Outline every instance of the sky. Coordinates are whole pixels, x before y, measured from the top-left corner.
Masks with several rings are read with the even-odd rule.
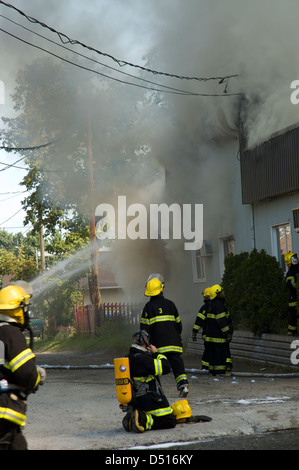
[[[204,152],[211,141],[218,138],[231,139],[236,137],[241,95],[249,104],[246,110],[246,130],[249,146],[253,146],[267,139],[275,132],[298,121],[298,108],[290,102],[290,83],[299,78],[299,63],[297,46],[299,33],[297,22],[299,14],[298,0],[251,0],[158,0],[88,0],[11,0],[10,4],[67,36],[124,61],[143,66],[146,58],[151,58],[151,69],[185,77],[218,77],[239,75],[220,84],[220,80],[203,82],[169,78],[145,73],[146,78],[162,84],[202,94],[223,94],[225,89],[228,95],[224,97],[193,96],[189,97],[165,93],[163,104],[159,109],[149,112],[140,129],[136,129],[136,135],[141,132],[150,137],[154,158],[164,167],[182,168],[182,155],[186,172],[196,157],[189,155],[191,146],[194,156]],[[0,56],[2,65],[0,79],[5,88],[5,103],[0,103],[0,116],[13,117],[14,113],[11,95],[14,89],[17,73],[37,57],[41,58],[48,57],[46,53],[20,41],[21,38],[65,57],[70,57],[72,53],[64,51],[33,33],[41,34],[54,41],[61,44],[58,36],[35,22],[27,19],[16,11],[0,3]],[[11,193],[25,190],[19,184],[25,174],[25,170],[13,168],[4,170],[6,164],[18,160],[19,155],[0,152],[0,204],[0,227],[12,232],[21,231],[25,233],[30,227],[21,228],[24,214],[20,203],[24,195]],[[129,73],[140,74],[139,70],[130,66],[120,67],[112,59],[94,54],[98,60]],[[91,55],[92,53],[78,45],[67,45],[70,49]],[[210,166],[220,163],[211,150]],[[182,191],[188,188],[187,179],[181,178]],[[122,84],[125,97],[127,86]]]

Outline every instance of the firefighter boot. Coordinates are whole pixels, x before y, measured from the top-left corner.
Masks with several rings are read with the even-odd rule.
[[[145,427],[143,427],[140,423],[140,414],[136,408],[135,411],[132,407],[130,411],[131,421],[131,426],[132,430],[138,433],[141,433],[145,431]]]
[[[122,421],[123,428],[128,432],[130,432],[132,429],[132,423],[131,414],[130,410],[129,410],[124,417]]]

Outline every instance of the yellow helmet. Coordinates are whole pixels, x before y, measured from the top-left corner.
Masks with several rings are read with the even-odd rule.
[[[204,300],[209,300],[210,298],[210,296],[211,288],[209,287],[205,289],[204,290],[202,293],[202,294],[204,298]]]
[[[176,417],[177,422],[185,422],[186,419],[192,416],[192,413],[191,408],[187,400],[181,400],[177,401],[172,405],[173,413]]]
[[[146,282],[147,284],[150,280],[154,279],[158,279],[162,284],[164,288],[165,285],[164,278],[161,274],[157,273],[151,273]]]
[[[0,290],[0,313],[1,313],[10,317],[22,325],[24,325],[25,321],[24,310],[27,312],[29,304],[29,299],[31,296],[30,285],[22,281],[17,281],[16,283],[8,286]],[[25,292],[26,285],[30,286]]]
[[[149,296],[150,297],[159,295],[162,291],[163,289],[163,285],[161,281],[158,279],[154,278],[149,281],[148,281],[146,285],[146,289],[144,293],[145,296]]]
[[[218,295],[223,292],[223,291],[222,287],[218,284],[215,285],[210,288],[210,299],[212,300],[218,296],[216,295]]]
[[[289,251],[284,255],[284,257],[285,261],[288,267],[290,267],[292,263],[292,260],[291,260],[293,256],[297,257],[297,254],[293,252]]]

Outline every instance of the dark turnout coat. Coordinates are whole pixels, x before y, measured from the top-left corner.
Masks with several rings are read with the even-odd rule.
[[[175,305],[171,300],[167,299],[160,295],[151,297],[150,301],[146,304],[141,315],[140,328],[146,330],[150,335],[152,344],[156,346],[159,352],[167,354],[168,353],[177,353],[181,354],[183,352],[181,336],[182,330],[182,323],[177,309]]]

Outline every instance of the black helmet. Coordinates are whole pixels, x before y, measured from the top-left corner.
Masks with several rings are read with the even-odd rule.
[[[134,344],[136,344],[140,346],[148,346],[150,343],[150,335],[144,330],[140,330],[136,332],[132,335],[132,336]]]

